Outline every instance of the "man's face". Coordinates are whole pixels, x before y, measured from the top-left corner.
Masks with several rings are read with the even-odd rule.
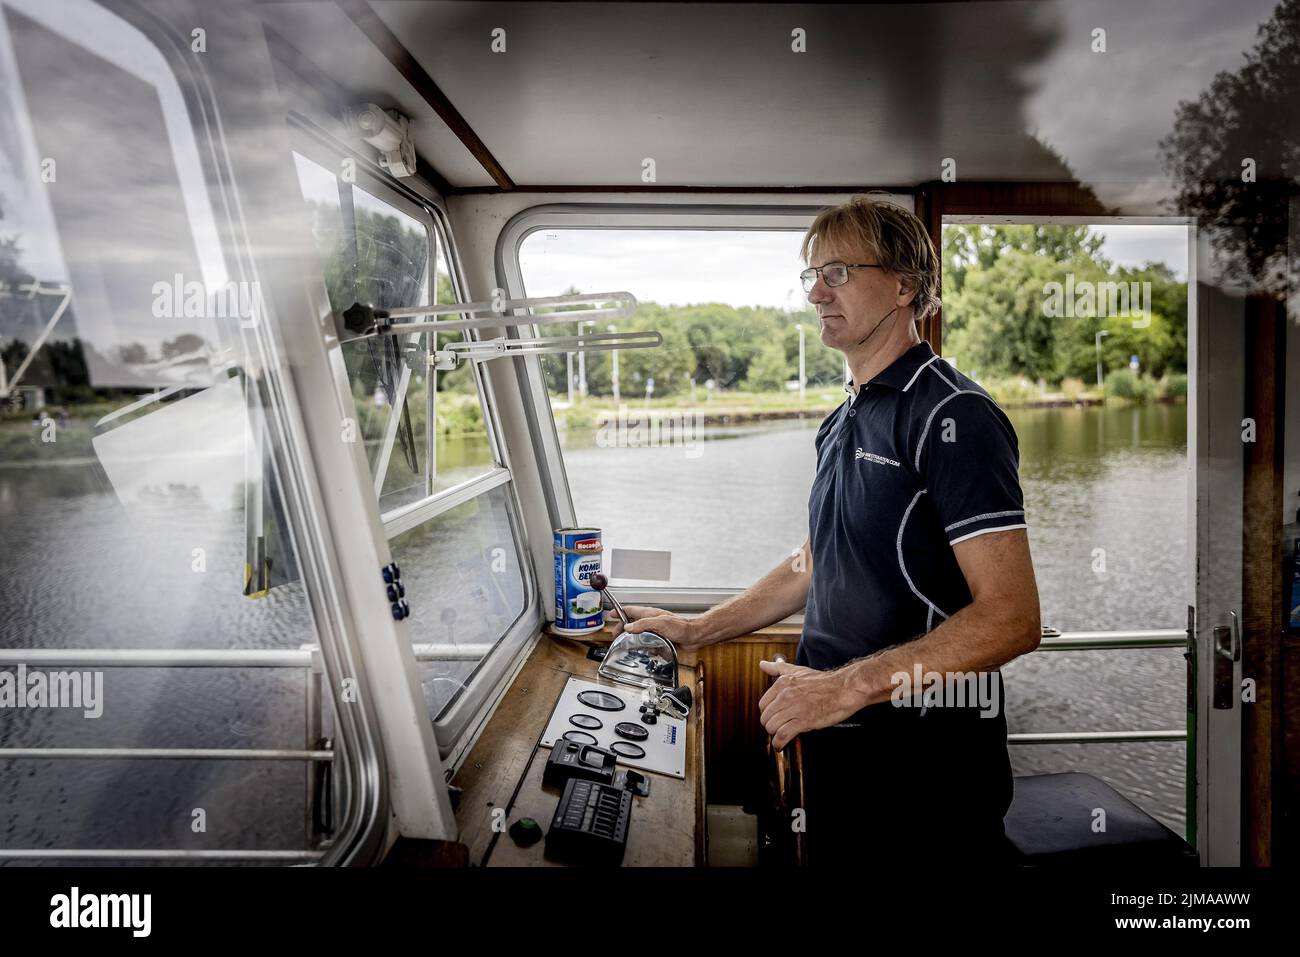
[[[872,332],[881,319],[908,297],[901,294],[901,284],[896,277],[876,268],[855,268],[848,271],[848,282],[838,286],[828,286],[821,274],[807,296],[808,300],[817,310],[820,321],[820,338],[825,345],[843,352],[854,347]],[[869,254],[852,252],[832,247],[818,250],[810,261],[809,266],[819,267],[831,262],[854,264],[875,263],[875,257]],[[889,330],[885,330],[867,344],[873,347],[883,341]]]

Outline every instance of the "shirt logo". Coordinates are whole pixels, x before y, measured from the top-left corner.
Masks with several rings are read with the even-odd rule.
[[[861,447],[855,449],[855,461],[865,459],[875,463],[889,465],[895,467],[900,467],[900,462],[877,454],[872,452],[866,452]]]

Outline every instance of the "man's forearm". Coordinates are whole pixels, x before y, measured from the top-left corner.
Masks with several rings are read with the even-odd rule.
[[[846,684],[859,708],[889,700],[895,685],[893,676],[901,672],[910,675],[918,664],[924,672],[952,673],[992,671],[1036,647],[1040,636],[1039,620],[1026,620],[1024,616],[1012,618],[996,610],[974,603],[959,611],[937,628],[920,638],[887,648],[876,654],[844,666]]]
[[[701,645],[715,644],[762,629],[805,608],[811,577],[811,560],[805,548],[801,548],[745,591],[701,615],[695,620]]]

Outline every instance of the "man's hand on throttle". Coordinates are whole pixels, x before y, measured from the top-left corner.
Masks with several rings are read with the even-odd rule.
[[[761,721],[771,738],[774,748],[781,750],[801,732],[833,726],[854,714],[863,707],[847,686],[847,674],[842,670],[829,672],[787,663],[787,662],[760,661],[760,667],[767,675],[778,676],[776,680],[760,699]]]
[[[631,621],[629,627],[625,628],[616,611],[606,611],[606,621],[613,622],[615,637],[626,631],[633,633],[648,631],[658,634],[672,642],[679,649],[694,649],[700,644],[696,626],[694,621],[655,607],[630,605],[624,604],[623,609]]]

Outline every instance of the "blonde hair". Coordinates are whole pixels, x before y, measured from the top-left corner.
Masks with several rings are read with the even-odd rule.
[[[905,288],[916,292],[911,305],[915,319],[922,319],[934,313],[939,307],[940,282],[938,256],[925,226],[914,214],[892,203],[875,199],[868,195],[857,195],[846,203],[821,210],[810,226],[802,242],[800,253],[806,263],[819,247],[833,248],[845,255],[851,251],[867,254],[886,271],[901,278]]]

